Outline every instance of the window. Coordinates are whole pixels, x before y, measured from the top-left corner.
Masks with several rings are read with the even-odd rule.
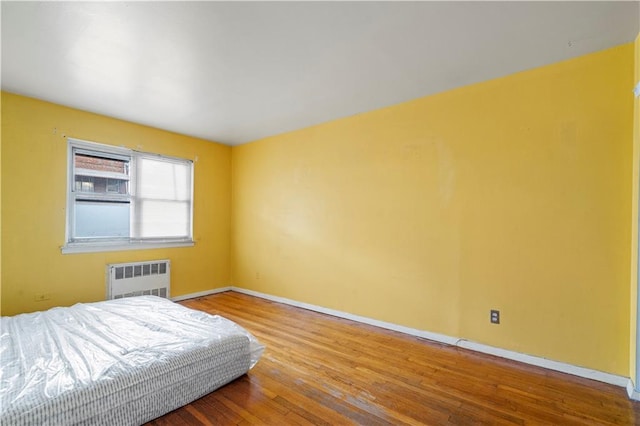
[[[192,245],[192,187],[193,165],[191,161],[135,151],[111,146],[69,139],[69,173],[67,215],[67,237],[63,253]]]

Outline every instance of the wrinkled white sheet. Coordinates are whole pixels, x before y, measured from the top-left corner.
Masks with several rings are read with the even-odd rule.
[[[186,308],[168,300],[153,296],[142,296],[95,303],[79,304],[66,308],[54,308],[47,311],[0,318],[0,414],[24,402],[56,398],[69,391],[90,387],[158,363],[167,362],[185,352],[218,345],[225,349],[225,341],[243,336],[249,340],[249,368],[255,366],[265,348],[246,330],[225,318]]]

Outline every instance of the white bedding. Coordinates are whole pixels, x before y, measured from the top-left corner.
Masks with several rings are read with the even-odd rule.
[[[0,425],[65,424],[101,424],[110,425],[141,424],[198,398],[244,374],[257,363],[264,348],[248,331],[224,318],[189,309],[159,297],[142,296],[88,304],[78,304],[68,308],[54,308],[47,311],[0,318]]]

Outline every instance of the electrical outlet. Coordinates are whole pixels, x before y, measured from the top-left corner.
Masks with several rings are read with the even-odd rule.
[[[43,301],[50,300],[51,296],[49,293],[36,293],[34,296],[34,300],[37,301]]]
[[[491,310],[490,313],[490,322],[494,324],[500,324],[500,314],[499,310]]]

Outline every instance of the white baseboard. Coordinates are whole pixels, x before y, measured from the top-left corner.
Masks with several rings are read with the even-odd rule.
[[[231,291],[233,287],[229,286],[225,287],[209,290],[193,293],[183,295],[174,297],[171,297],[171,300],[175,302],[205,296],[222,292]]]
[[[480,352],[537,366],[552,370],[577,376],[623,387],[627,386],[629,378],[574,365],[549,359],[516,352],[462,339],[458,342],[457,346],[475,351]]]
[[[452,345],[455,345],[458,339],[440,334],[411,328],[381,321],[370,318],[318,306],[276,296],[274,296],[250,290],[237,287],[230,287],[233,291],[285,304],[350,320],[400,332]]]
[[[631,379],[628,379],[628,382],[626,387],[627,393],[630,399],[637,401],[640,401],[640,391],[636,389]]]
[[[630,398],[640,400],[640,395],[631,384],[631,389],[635,392],[636,398],[629,391],[629,378],[557,361],[516,352],[441,334],[420,330],[365,317],[284,298],[238,287],[232,286],[229,290],[281,303],[363,323],[451,345],[529,364],[552,370],[627,388]]]

